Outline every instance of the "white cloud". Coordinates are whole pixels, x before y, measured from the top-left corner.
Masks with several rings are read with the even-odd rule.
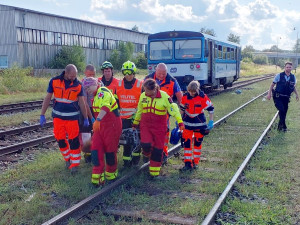
[[[61,1],[55,0],[43,0],[44,2],[48,2],[53,3],[57,6],[59,7],[68,6],[69,4],[70,3],[66,3]]]
[[[138,5],[139,8],[144,12],[154,17],[156,21],[162,22],[166,22],[168,20],[173,20],[189,22],[200,22],[202,21],[207,17],[205,16],[200,17],[194,14],[193,13],[192,6],[186,6],[179,4],[169,5],[171,4],[161,5],[159,0],[142,0]]]
[[[126,7],[126,1],[124,0],[92,0],[91,3],[91,10],[98,10],[103,11],[107,9],[120,10],[121,8],[123,11]]]

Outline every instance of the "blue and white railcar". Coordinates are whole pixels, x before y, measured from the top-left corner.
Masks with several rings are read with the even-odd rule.
[[[238,44],[227,41],[221,41],[215,37],[198,32],[184,31],[168,31],[149,35],[148,40],[148,52],[147,50],[148,67],[149,73],[154,72],[157,64],[163,62],[168,66],[168,73],[176,78],[181,86],[182,90],[186,91],[186,86],[193,80],[198,80],[203,88],[217,88],[221,85],[223,85],[225,89],[239,78],[240,70],[241,48]]]

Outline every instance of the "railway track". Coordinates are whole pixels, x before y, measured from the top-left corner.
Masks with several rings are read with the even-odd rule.
[[[147,179],[147,173],[142,173],[148,168],[148,163],[144,164],[140,167],[125,174],[113,183],[107,185],[102,189],[93,195],[81,201],[75,205],[51,219],[43,224],[64,224],[71,218],[77,220],[78,224],[85,224],[93,222],[93,214],[97,214],[101,213],[105,215],[113,216],[124,222],[129,220],[146,221],[151,221],[164,223],[183,224],[199,224],[202,219],[202,224],[209,224],[213,223],[217,212],[219,208],[232,188],[235,182],[244,169],[277,117],[277,114],[268,121],[264,118],[256,119],[261,117],[262,109],[257,107],[260,103],[259,99],[267,93],[266,91],[218,120],[215,124],[214,132],[207,138],[203,153],[204,157],[201,160],[199,171],[187,174],[185,173],[177,173],[179,167],[183,165],[181,159],[177,157],[181,147],[179,143],[169,150],[169,157],[174,160],[163,168],[162,180],[155,181]],[[192,201],[196,201],[195,205],[199,204],[198,208],[210,206],[211,210],[207,209],[200,213],[195,212],[194,214],[184,213],[184,205],[190,206]],[[269,115],[270,108],[266,104],[264,110],[268,113],[263,113]],[[143,203],[135,200],[137,196],[146,200]],[[250,116],[253,120],[244,120]],[[105,223],[105,221],[96,221],[99,223]],[[250,142],[247,146],[241,145]],[[212,138],[218,138],[215,142]],[[109,194],[110,200],[106,198]],[[206,186],[212,189],[205,189]],[[121,195],[126,195],[125,199]]]
[[[11,104],[0,105],[0,115],[3,114],[15,113],[19,112],[23,112],[41,108],[43,100],[36,100],[38,101],[23,102]],[[240,88],[254,83],[257,82],[272,78],[274,76],[271,74],[267,74],[269,75],[266,75],[247,80],[248,81],[243,81],[235,82],[232,87],[225,89],[228,91],[232,90],[234,88]],[[51,104],[49,105],[52,105],[52,101]]]

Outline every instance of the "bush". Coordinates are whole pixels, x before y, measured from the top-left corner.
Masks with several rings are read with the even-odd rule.
[[[140,69],[147,69],[147,60],[145,56],[145,53],[143,52],[139,52],[135,58],[133,60],[134,64],[135,62],[136,67],[138,67]]]
[[[59,51],[54,58],[50,63],[49,67],[53,69],[63,69],[69,64],[74,64],[77,68],[80,71],[84,71],[85,67],[85,55],[82,47],[78,46],[70,46],[72,47],[67,46],[63,46]]]
[[[253,62],[256,64],[264,65],[268,64],[268,57],[265,55],[257,55],[253,57]]]
[[[117,50],[113,50],[112,54],[109,59],[109,60],[113,65],[115,70],[121,70],[122,66],[123,63],[129,60],[132,60],[133,56],[134,49],[134,45],[130,42],[128,42],[125,44],[124,42],[120,42],[120,43]]]
[[[32,76],[32,72],[33,68],[29,67],[22,69],[15,65],[11,68],[2,70],[0,74],[0,94],[9,94],[15,92],[32,92],[45,91],[48,83],[41,79]]]

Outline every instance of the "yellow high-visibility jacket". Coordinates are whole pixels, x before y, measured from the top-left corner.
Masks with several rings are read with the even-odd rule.
[[[167,116],[167,112],[177,120],[178,124],[183,122],[177,104],[173,103],[172,99],[166,92],[159,90],[157,93],[156,97],[152,99],[152,98],[145,95],[145,92],[142,93],[140,97],[138,105],[138,109],[133,124],[137,125],[141,122],[156,123],[157,126],[161,126],[160,122],[162,122],[166,121]]]

